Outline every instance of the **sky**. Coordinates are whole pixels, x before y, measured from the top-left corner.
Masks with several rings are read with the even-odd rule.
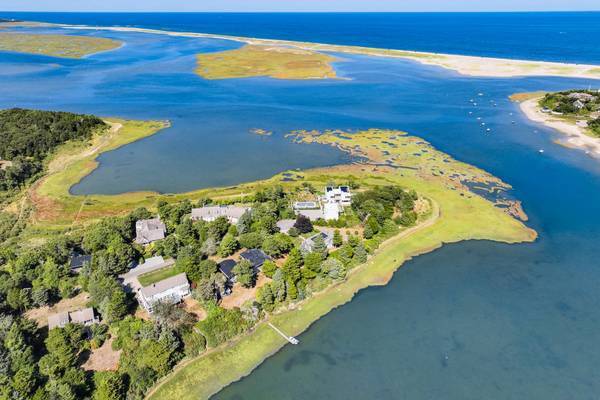
[[[313,11],[371,12],[416,11],[575,11],[600,10],[600,0],[0,0],[0,10],[5,11],[157,11],[173,11],[222,12]]]

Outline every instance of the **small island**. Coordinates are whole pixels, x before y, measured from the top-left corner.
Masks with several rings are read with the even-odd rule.
[[[0,51],[8,51],[40,55],[63,58],[70,58],[77,59],[100,52],[113,50],[122,46],[122,43],[116,40],[106,38],[70,35],[17,33],[9,32],[2,32],[0,35]]]
[[[206,79],[224,79],[258,77],[263,76],[278,79],[329,79],[336,78],[336,73],[331,63],[340,60],[335,57],[314,51],[278,45],[246,45],[238,49],[214,53],[201,54],[197,56],[198,65],[196,73]]]
[[[533,121],[542,123],[568,136],[565,141],[558,141],[558,143],[570,147],[579,148],[596,157],[600,157],[600,91],[592,90],[570,90],[552,93],[541,92],[516,94],[510,97],[514,101],[520,102],[520,107],[526,116]]]

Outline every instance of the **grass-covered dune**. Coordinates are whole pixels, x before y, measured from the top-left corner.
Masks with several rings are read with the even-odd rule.
[[[8,51],[65,58],[81,58],[95,53],[112,50],[120,47],[122,43],[112,39],[96,37],[50,34],[40,34],[0,32],[0,51]]]
[[[247,45],[238,49],[212,53],[201,54],[197,55],[198,66],[196,70],[197,74],[207,79],[222,79],[256,77],[265,76],[278,79],[319,79],[336,78],[336,73],[331,63],[338,60],[335,57],[317,52],[303,49],[280,46]]]

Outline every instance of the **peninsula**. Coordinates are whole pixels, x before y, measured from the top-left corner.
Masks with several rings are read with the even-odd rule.
[[[588,90],[571,90],[554,93],[537,92],[533,93],[522,93],[511,96],[512,100],[520,103],[520,109],[532,121],[541,123],[566,135],[566,140],[558,140],[559,144],[584,150],[588,154],[595,157],[600,157],[600,92]]]
[[[14,109],[0,114],[7,129],[24,131],[32,141],[40,134],[52,139],[54,130],[38,132],[31,127],[72,125],[72,139],[46,140],[52,147],[16,147],[9,136],[3,155],[16,162],[3,171],[13,177],[19,157],[34,155],[40,174],[23,176],[20,184],[5,192],[3,218],[20,228],[4,230],[5,245],[14,249],[0,272],[10,278],[33,252],[45,258],[44,266],[16,287],[8,286],[7,308],[28,310],[24,315],[51,329],[39,363],[42,374],[63,374],[91,368],[98,383],[94,390],[102,391],[110,383],[138,398],[148,393],[149,398],[205,398],[248,373],[292,339],[282,334],[296,336],[331,310],[351,300],[358,291],[372,285],[385,285],[404,261],[449,243],[467,240],[491,240],[508,243],[532,242],[537,235],[520,220],[527,220],[519,202],[505,195],[511,186],[480,169],[453,159],[419,138],[398,130],[332,131],[293,131],[287,137],[301,147],[305,142],[334,146],[355,156],[352,164],[301,171],[287,171],[262,181],[172,195],[147,192],[108,196],[73,196],[68,189],[96,167],[97,155],[152,134],[168,126],[168,122],[107,119],[70,114]],[[75,355],[91,348],[90,361],[79,366],[77,357],[56,363],[56,370],[46,370],[48,360],[58,356],[52,342],[63,340],[66,334],[80,339],[65,346]],[[44,282],[37,274],[52,272],[61,278]],[[16,295],[34,290],[31,301]],[[182,306],[155,300],[165,296]],[[76,393],[88,393],[85,388],[67,386]],[[5,387],[19,388],[18,382],[9,381]],[[32,386],[20,390],[28,396]]]

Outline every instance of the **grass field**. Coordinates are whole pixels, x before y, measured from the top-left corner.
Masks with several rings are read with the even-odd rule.
[[[395,131],[372,130],[352,135],[336,132],[321,133],[313,132],[297,133],[296,140],[326,143],[352,150],[368,159],[358,164],[302,172],[306,180],[317,185],[330,180],[339,181],[352,177],[363,185],[398,184],[415,190],[433,201],[434,207],[430,220],[387,241],[366,264],[354,270],[345,282],[331,287],[302,303],[301,307],[269,317],[269,321],[290,335],[299,335],[315,321],[333,309],[351,300],[358,291],[369,286],[386,284],[402,263],[414,256],[434,250],[444,244],[467,240],[491,240],[509,243],[533,241],[537,234],[490,201],[471,193],[465,185],[469,182],[476,182],[498,190],[509,189],[508,185],[480,169],[458,161],[434,149],[421,139]],[[148,398],[152,400],[173,399],[205,399],[230,383],[246,375],[287,343],[263,322],[253,332],[230,344],[210,351],[204,356],[185,362],[151,391]],[[389,161],[392,165],[382,166]],[[445,174],[438,174],[441,168]]]
[[[256,77],[264,76],[279,79],[322,79],[335,78],[336,74],[331,62],[338,61],[335,57],[313,51],[279,46],[267,46],[247,45],[237,49],[214,53],[201,54],[197,55],[198,66],[196,70],[197,74],[207,79],[222,79]]]
[[[0,51],[9,51],[65,58],[81,58],[91,54],[115,49],[121,46],[122,42],[106,38],[68,35],[42,34],[26,34],[7,32],[0,32]]]
[[[170,266],[163,268],[147,273],[138,276],[138,280],[140,284],[144,287],[148,286],[160,281],[171,277],[176,275],[181,272],[177,267],[173,266]]]

